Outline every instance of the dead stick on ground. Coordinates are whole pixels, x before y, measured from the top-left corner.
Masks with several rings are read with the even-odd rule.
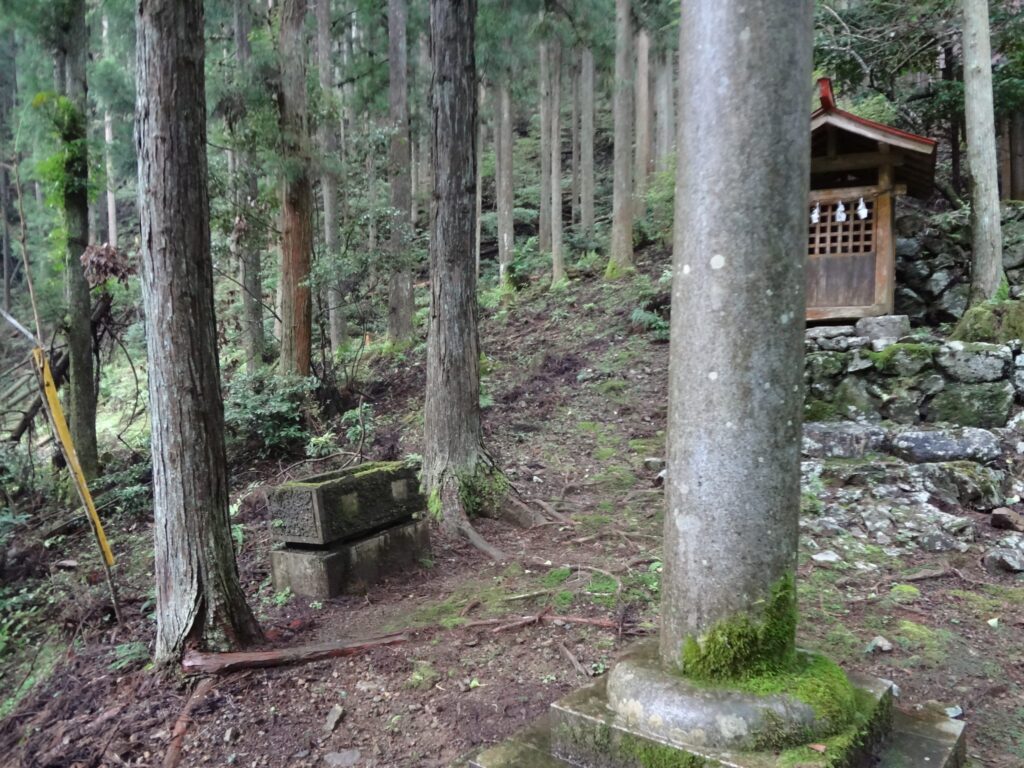
[[[950,569],[944,569],[932,570],[928,570],[907,576],[902,579],[903,581],[910,582],[922,581],[931,579],[944,577],[953,573]]]
[[[181,758],[181,754],[184,741],[184,737],[191,722],[191,713],[194,708],[214,686],[215,678],[204,678],[196,687],[186,702],[173,727],[171,738],[163,763],[163,768],[176,768]]]
[[[568,648],[564,643],[560,642],[558,644],[559,648],[579,674],[584,677],[590,677],[577,658]]]

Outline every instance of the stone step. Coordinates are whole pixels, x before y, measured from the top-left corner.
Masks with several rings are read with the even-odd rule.
[[[551,752],[551,730],[549,717],[546,715],[531,726],[517,734],[510,739],[497,745],[477,751],[466,760],[456,763],[457,767],[466,766],[470,768],[512,768],[516,766],[535,768],[573,768],[573,764],[554,757]]]
[[[965,723],[940,716],[918,715],[895,710],[893,716],[893,733],[878,757],[877,766],[887,768],[962,768],[966,763],[966,741],[964,737]]]

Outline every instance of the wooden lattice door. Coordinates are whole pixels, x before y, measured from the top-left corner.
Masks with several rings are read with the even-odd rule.
[[[863,199],[864,211],[860,210],[860,199],[822,199],[811,202],[818,214],[818,222],[809,225],[807,260],[807,304],[810,317],[817,310],[822,317],[867,314],[879,302],[879,277],[886,278],[885,271],[879,269],[878,247],[880,239],[878,209],[875,199]]]

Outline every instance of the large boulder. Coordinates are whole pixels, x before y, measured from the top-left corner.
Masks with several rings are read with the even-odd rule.
[[[951,377],[964,383],[977,383],[998,381],[1006,377],[1014,358],[1008,346],[976,342],[952,341],[940,347],[935,357],[936,363]]]
[[[927,421],[954,424],[964,426],[987,428],[1004,427],[1008,421],[1014,397],[1014,386],[1008,381],[973,384],[951,382],[929,402],[926,408]]]
[[[924,430],[907,430],[894,435],[892,439],[893,453],[907,461],[917,463],[968,460],[984,463],[993,460],[1001,454],[999,442],[994,434],[984,429],[966,427],[961,429],[945,430],[938,429]]]

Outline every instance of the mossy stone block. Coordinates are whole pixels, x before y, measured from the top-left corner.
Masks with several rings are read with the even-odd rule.
[[[985,428],[1004,427],[1008,421],[1014,397],[1014,386],[1007,381],[976,384],[950,383],[932,399],[927,408],[927,421]]]
[[[426,509],[426,501],[419,489],[418,466],[403,462],[372,462],[280,485],[267,494],[272,536],[275,541],[287,544],[325,545],[353,540],[407,521]]]

